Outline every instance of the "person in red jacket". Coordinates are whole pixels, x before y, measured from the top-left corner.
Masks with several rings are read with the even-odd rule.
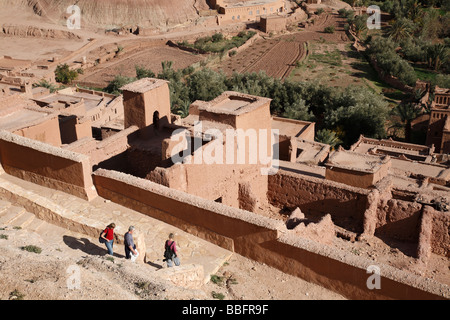
[[[117,226],[113,223],[112,223],[108,225],[101,235],[102,240],[103,239],[108,251],[108,254],[112,256],[113,254],[114,233],[114,228]]]

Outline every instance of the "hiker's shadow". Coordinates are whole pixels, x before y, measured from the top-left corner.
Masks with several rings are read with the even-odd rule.
[[[63,236],[63,240],[66,245],[71,248],[75,250],[80,250],[88,254],[93,255],[98,255],[103,256],[107,254],[107,249],[105,245],[101,247],[91,242],[89,239],[85,238],[77,238],[70,236]],[[116,254],[118,253],[114,252],[114,257],[122,258],[126,257],[124,255]],[[116,245],[112,248],[116,249]]]
[[[151,266],[157,269],[161,269],[165,267],[164,266],[154,262],[148,261],[146,263]]]

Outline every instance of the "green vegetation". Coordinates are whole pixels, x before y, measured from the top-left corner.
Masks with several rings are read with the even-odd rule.
[[[336,133],[330,130],[326,129],[321,129],[323,130],[319,130],[316,134],[315,140],[318,142],[330,145],[333,149],[334,148],[343,142],[337,137]]]
[[[210,37],[202,37],[198,39],[192,44],[185,41],[179,44],[190,47],[207,52],[211,52],[216,53],[225,52],[233,48],[239,47],[256,34],[256,32],[252,31],[247,32],[243,31],[229,39],[225,38],[222,33],[216,33]]]
[[[16,289],[10,293],[9,296],[9,300],[24,300],[25,295],[21,293],[21,292]]]
[[[136,81],[137,79],[132,77],[128,77],[120,75],[117,75],[108,85],[104,90],[106,92],[113,94],[121,94],[121,92],[120,88],[124,86],[129,83]]]
[[[389,115],[388,105],[384,98],[369,88],[356,86],[344,88],[331,88],[326,85],[313,82],[293,82],[288,80],[284,81],[267,76],[264,72],[239,74],[235,72],[230,78],[221,73],[206,68],[195,71],[191,68],[182,69],[175,71],[170,63],[164,63],[162,72],[156,78],[168,80],[173,112],[184,116],[188,114],[188,106],[196,100],[210,101],[225,91],[229,90],[271,98],[271,112],[276,115],[282,115],[294,119],[311,121],[319,119],[316,124],[318,130],[327,129],[332,131],[341,128],[339,138],[344,146],[348,146],[356,141],[360,134],[375,138],[382,138],[386,136],[384,124]],[[108,86],[105,90],[117,90],[126,82],[135,79],[118,76]]]
[[[59,65],[56,67],[55,74],[55,78],[57,82],[60,82],[64,84],[68,84],[74,80],[78,77],[78,72],[75,70],[70,70],[69,66],[66,64],[62,64],[64,65]]]
[[[214,299],[223,300],[225,297],[225,295],[221,293],[218,293],[214,291],[212,292],[212,296]]]
[[[309,56],[308,58],[318,63],[323,63],[335,66],[341,66],[342,64],[342,56],[339,50],[336,49],[330,52],[328,51],[322,54],[318,53],[314,53]]]
[[[335,31],[335,27],[333,26],[327,26],[329,27],[325,27],[324,30],[325,33],[334,33]]]
[[[210,277],[212,283],[219,285],[223,283],[223,277],[215,275],[211,275],[211,279]]]
[[[8,240],[8,235],[0,234],[0,239]]]
[[[35,84],[33,84],[33,87],[43,87],[49,89],[51,93],[53,93],[57,91],[59,89],[55,85],[48,82],[48,81],[44,79],[39,82]]]
[[[370,41],[369,49],[367,51],[368,55],[377,62],[378,66],[387,74],[398,78],[402,82],[410,86],[414,86],[417,79],[417,76],[412,66],[405,60],[400,57],[395,50],[397,45],[389,38],[375,37]]]
[[[32,252],[33,253],[40,254],[42,251],[43,250],[39,247],[32,245],[28,245],[20,248],[24,251]]]
[[[392,110],[393,114],[399,116],[402,122],[404,123],[405,127],[405,139],[407,142],[411,142],[411,134],[412,120],[416,119],[418,116],[422,114],[422,109],[418,106],[416,104],[410,103],[402,103]]]

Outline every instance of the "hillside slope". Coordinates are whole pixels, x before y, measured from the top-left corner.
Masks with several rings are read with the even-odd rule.
[[[82,21],[88,25],[94,27],[118,27],[128,25],[139,25],[147,27],[170,27],[191,22],[198,18],[198,10],[203,10],[209,8],[205,0],[99,0],[95,1],[89,0],[80,0],[75,3],[79,6],[82,12]],[[67,8],[74,3],[72,0],[0,0],[0,10],[8,9],[14,11],[21,11],[25,10],[62,25],[70,14],[66,13]]]

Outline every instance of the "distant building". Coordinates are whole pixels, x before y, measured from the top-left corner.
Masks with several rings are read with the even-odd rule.
[[[218,11],[218,25],[235,22],[250,22],[259,21],[261,16],[274,15],[286,12],[285,4],[285,0],[254,0],[250,1],[234,0],[211,0],[210,5]]]
[[[450,89],[447,89],[436,87],[434,100],[431,107],[431,112],[428,127],[426,143],[428,145],[434,145],[436,153],[450,153]]]

